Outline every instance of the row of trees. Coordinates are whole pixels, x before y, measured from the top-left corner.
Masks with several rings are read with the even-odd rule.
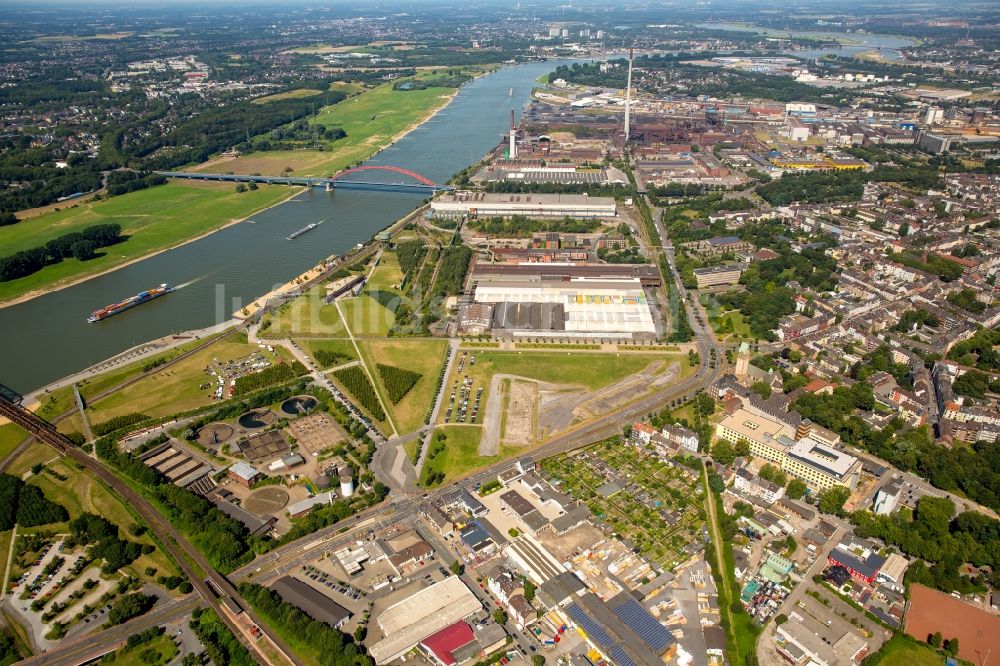
[[[86,261],[96,256],[96,250],[116,244],[124,240],[121,234],[121,227],[117,224],[102,224],[88,227],[79,232],[72,232],[50,240],[43,245],[25,250],[0,258],[0,283],[13,280],[33,274],[48,265],[58,263],[67,258],[71,257],[81,261]]]
[[[133,412],[115,417],[93,425],[91,429],[94,434],[99,437],[121,430],[150,419],[147,415]]]
[[[233,570],[252,559],[254,542],[242,524],[227,516],[204,498],[167,481],[158,472],[130,454],[119,451],[112,437],[104,437],[95,442],[95,451],[100,459],[132,480],[144,494],[157,503],[173,525],[203,552],[214,568],[224,573]]]
[[[232,633],[213,610],[196,608],[192,613],[189,625],[205,648],[205,652],[213,664],[220,666],[256,666],[256,662],[247,650]]]
[[[423,375],[417,372],[391,365],[377,363],[377,369],[383,385],[386,389],[390,399],[393,404],[399,403],[409,392],[417,382],[421,379]]]
[[[289,381],[307,373],[307,369],[298,360],[294,360],[290,363],[279,362],[259,371],[242,376],[235,380],[233,394],[237,396],[245,394],[273,385]]]
[[[544,220],[534,219],[519,215],[508,218],[496,217],[473,219],[467,223],[468,227],[491,236],[507,238],[527,238],[536,233],[549,232],[572,233],[591,233],[601,225],[595,220],[575,219],[567,216],[561,219]]]
[[[364,371],[356,365],[333,371],[334,376],[344,387],[375,420],[382,421],[386,416],[375,390]]]
[[[417,239],[403,242],[396,245],[394,249],[399,265],[404,276],[403,281],[407,282],[412,272],[418,268],[426,252],[423,241]]]
[[[354,643],[351,637],[323,622],[312,619],[297,607],[283,601],[278,594],[265,587],[251,583],[242,583],[239,587],[240,594],[257,612],[261,614],[278,633],[314,652],[317,662],[323,666],[374,666],[374,661],[368,656],[363,647]]]
[[[158,174],[138,171],[124,170],[110,172],[106,178],[105,185],[108,196],[116,196],[164,184],[166,183],[166,177]]]
[[[457,294],[462,290],[465,278],[474,253],[470,247],[463,245],[447,247],[442,253],[439,266],[437,279],[433,287],[432,297],[444,297]]]

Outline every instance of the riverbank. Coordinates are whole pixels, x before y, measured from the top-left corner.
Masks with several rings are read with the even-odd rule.
[[[201,239],[283,203],[301,192],[301,187],[285,193],[282,186],[266,186],[254,191],[237,194],[229,183],[170,183],[160,186],[40,216],[0,230],[0,244],[10,253],[45,243],[54,237],[100,223],[118,223],[127,239],[124,243],[98,251],[104,255],[83,263],[70,258],[18,280],[0,284],[0,310],[47,294],[63,290]],[[198,231],[204,224],[202,215],[211,217],[213,212],[220,222]],[[147,232],[149,237],[131,248],[127,245],[136,235]],[[158,210],[157,221],[149,222],[150,210]],[[261,204],[248,207],[240,204],[256,203],[259,199]],[[29,228],[44,223],[45,229]],[[236,212],[235,218],[224,214]],[[220,194],[224,186],[226,195]]]
[[[24,396],[25,404],[33,411],[37,410],[46,396],[62,389],[120,371],[125,367],[199,340],[227,333],[242,325],[276,295],[290,292],[300,289],[302,284],[320,275],[328,266],[323,262],[261,297],[248,306],[246,311],[237,311],[232,318],[212,326],[173,334],[137,345],[89,367],[50,383],[29,393]],[[426,205],[417,208],[391,224],[386,230],[394,235],[428,209]],[[0,428],[11,423],[6,419],[0,418]]]
[[[150,258],[167,251],[201,239],[235,224],[245,221],[255,215],[286,202],[300,192],[301,188],[296,187],[292,192],[278,200],[253,209],[227,221],[189,237],[169,241],[150,250],[136,254],[122,261],[105,260],[106,266],[54,279],[44,274],[53,272],[70,273],[80,262],[68,260],[44,269],[35,274],[7,284],[0,283],[0,309],[28,301],[43,295],[71,287]],[[307,156],[321,156],[321,164],[312,166],[305,175],[324,173],[336,163],[342,162],[340,169],[373,156],[402,139],[438,114],[452,102],[458,93],[458,88],[447,94],[441,94],[439,89],[427,89],[432,91],[436,104],[392,134],[379,140],[372,140],[376,133],[360,139],[359,149],[347,155],[329,158],[327,154],[316,151],[280,151],[280,156],[269,153],[256,153],[227,160],[212,159],[194,168],[199,170],[210,166],[216,168],[223,164],[227,170],[240,172],[245,170],[235,168],[241,160],[247,162],[252,159],[261,160],[261,156],[274,155],[280,162],[285,153],[292,152]],[[107,216],[110,222],[117,222],[117,217],[134,219],[149,216],[147,211],[158,202],[148,200],[151,192],[158,192],[158,187],[113,198],[107,201],[88,203],[88,207],[99,208],[113,204],[120,206],[129,201],[141,199],[136,207],[143,210],[127,211]],[[50,237],[76,229],[67,229],[63,217],[97,218],[106,217],[99,214],[79,213],[75,214],[66,211],[79,211],[81,207],[78,203],[76,209],[71,206],[31,218],[33,224],[38,225],[46,224],[57,230]],[[246,172],[266,172],[266,166],[247,164]],[[172,183],[164,187],[193,187],[190,183],[180,184]],[[426,91],[393,91],[406,95],[422,93]],[[11,245],[13,252],[31,246],[21,241],[22,248]],[[122,226],[125,235],[131,231],[126,220]],[[86,224],[106,221],[102,219],[86,219]],[[23,289],[25,280],[29,284],[39,286]],[[15,226],[20,228],[30,220],[25,220]],[[44,238],[33,244],[43,244],[48,238]],[[6,247],[2,234],[0,234],[0,243]],[[369,93],[365,93],[352,99],[360,99]],[[192,211],[190,217],[197,218],[196,212]],[[93,260],[79,266],[92,265]],[[328,109],[336,110],[339,105],[334,105]],[[117,247],[108,251],[118,251]],[[232,185],[226,184],[227,189]]]
[[[216,172],[279,174],[290,168],[290,175],[310,177],[326,177],[369,159],[396,143],[436,116],[454,100],[460,89],[429,88],[417,90],[395,90],[391,82],[351,97],[337,104],[322,109],[310,122],[324,128],[338,128],[346,132],[346,136],[330,143],[326,150],[299,149],[251,152],[240,156],[214,160],[194,167],[193,171]]]
[[[0,345],[20,351],[5,363],[3,383],[25,394],[135,347],[139,343],[229,320],[233,312],[333,254],[343,255],[418,208],[425,196],[413,193],[340,190],[329,192],[311,187],[283,205],[253,216],[254,224],[239,224],[99,278],[3,310]],[[380,165],[402,165],[441,183],[494,148],[499,135],[509,128],[509,110],[523,108],[536,78],[562,63],[549,61],[504,68],[463,85],[452,101],[453,89],[436,89],[433,109],[410,117],[411,122],[400,124],[403,115],[394,113],[395,127],[385,138],[397,141],[369,163]],[[85,322],[93,308],[165,281],[186,286],[170,296],[97,326]],[[325,222],[294,243],[284,239],[294,231],[321,220]],[[417,131],[406,132],[412,121],[428,118],[434,110],[438,114]],[[424,91],[400,91],[388,99],[418,95]],[[151,205],[144,213],[158,215],[160,211]],[[226,188],[233,187],[213,183],[204,187]],[[180,190],[195,189],[167,184]]]

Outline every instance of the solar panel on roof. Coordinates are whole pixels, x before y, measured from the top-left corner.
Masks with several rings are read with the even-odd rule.
[[[619,666],[637,666],[633,659],[630,657],[620,645],[616,645],[609,651],[609,655],[614,662]]]
[[[633,599],[629,599],[612,610],[626,625],[632,629],[649,648],[658,654],[662,654],[675,640],[673,634],[659,623],[643,606]]]
[[[599,624],[586,613],[581,607],[574,603],[566,609],[569,614],[592,640],[606,649],[611,648],[615,643]]]

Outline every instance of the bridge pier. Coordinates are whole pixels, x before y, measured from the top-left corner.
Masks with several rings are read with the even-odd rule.
[[[325,192],[329,192],[333,191],[333,187],[331,182],[327,181],[325,185]]]

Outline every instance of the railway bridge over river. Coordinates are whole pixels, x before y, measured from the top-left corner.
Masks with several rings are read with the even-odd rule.
[[[246,174],[163,171],[156,172],[168,178],[244,183],[251,182],[266,184],[298,185],[309,187],[324,187],[328,191],[339,189],[410,192],[432,194],[439,191],[451,191],[454,187],[439,184],[413,171],[400,167],[384,165],[363,165],[341,171],[329,177],[295,176],[288,175],[280,176],[253,174]],[[402,175],[416,182],[396,182],[347,179],[347,176],[366,172],[390,173]]]

